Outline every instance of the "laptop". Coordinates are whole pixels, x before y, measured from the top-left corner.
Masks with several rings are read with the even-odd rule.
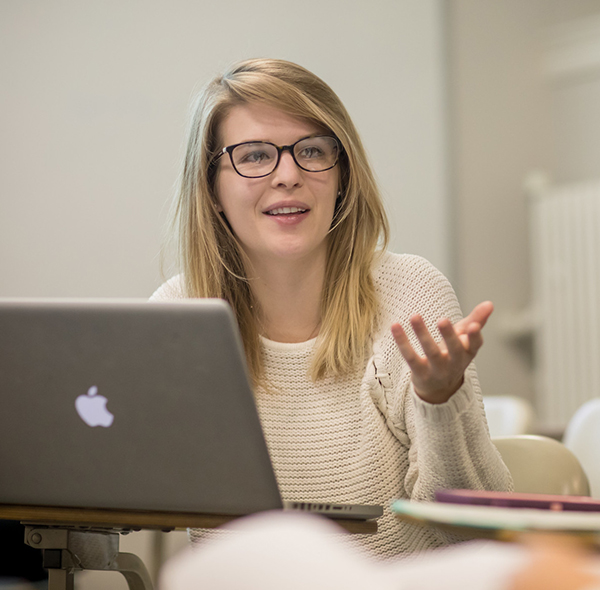
[[[364,520],[380,517],[383,507],[303,502],[284,502],[280,494],[249,383],[241,340],[232,310],[223,300],[201,299],[162,303],[139,300],[33,300],[0,300],[0,474],[0,504],[238,515],[283,508],[303,510],[337,518]]]

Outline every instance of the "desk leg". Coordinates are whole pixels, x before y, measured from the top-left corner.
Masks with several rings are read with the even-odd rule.
[[[42,550],[44,567],[49,570],[49,590],[74,590],[74,572],[82,570],[119,571],[124,576],[131,590],[154,590],[148,571],[142,561],[137,555],[126,553],[119,553],[119,533],[111,530],[97,531],[27,525],[25,529],[25,544]]]
[[[74,590],[74,572],[61,569],[53,569],[48,569],[48,590]]]
[[[129,553],[119,553],[116,560],[114,569],[120,572],[125,578],[128,584],[130,590],[152,590],[153,586],[148,572],[142,560],[137,555]]]

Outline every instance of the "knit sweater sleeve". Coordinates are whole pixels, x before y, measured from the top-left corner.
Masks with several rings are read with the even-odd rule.
[[[374,275],[381,303],[380,332],[374,346],[373,363],[377,387],[372,388],[377,403],[393,433],[408,450],[408,465],[403,482],[405,496],[417,500],[432,500],[437,488],[460,488],[498,490],[512,490],[512,479],[489,435],[477,373],[473,364],[466,369],[463,386],[445,403],[433,405],[421,400],[413,390],[410,370],[400,353],[389,330],[392,323],[399,322],[405,327],[415,349],[422,353],[420,346],[410,327],[409,318],[416,313],[421,314],[428,328],[437,341],[441,338],[437,329],[437,320],[447,317],[454,323],[461,319],[462,315],[454,292],[447,279],[427,261],[419,257],[386,253]]]
[[[155,302],[166,302],[185,298],[185,292],[183,275],[179,274],[179,275],[174,276],[160,286],[150,297],[150,301]]]

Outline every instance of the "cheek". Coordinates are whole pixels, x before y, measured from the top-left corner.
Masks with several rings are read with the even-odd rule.
[[[236,234],[243,227],[244,221],[248,219],[251,210],[254,206],[255,199],[252,191],[243,181],[242,177],[232,178],[225,172],[217,180],[215,184],[217,207],[220,213],[223,213],[229,224]]]
[[[244,194],[242,189],[236,179],[231,177],[226,170],[225,172],[218,175],[215,184],[215,190],[216,202],[219,212],[224,212],[228,219],[235,214],[237,209],[239,209],[241,204],[236,196]]]

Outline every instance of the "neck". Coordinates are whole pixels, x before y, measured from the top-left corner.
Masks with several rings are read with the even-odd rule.
[[[266,264],[253,261],[251,274],[251,288],[261,308],[260,329],[262,335],[269,339],[280,342],[303,342],[317,336],[319,331],[321,319],[321,300],[325,274],[325,253],[315,255],[311,259]]]

